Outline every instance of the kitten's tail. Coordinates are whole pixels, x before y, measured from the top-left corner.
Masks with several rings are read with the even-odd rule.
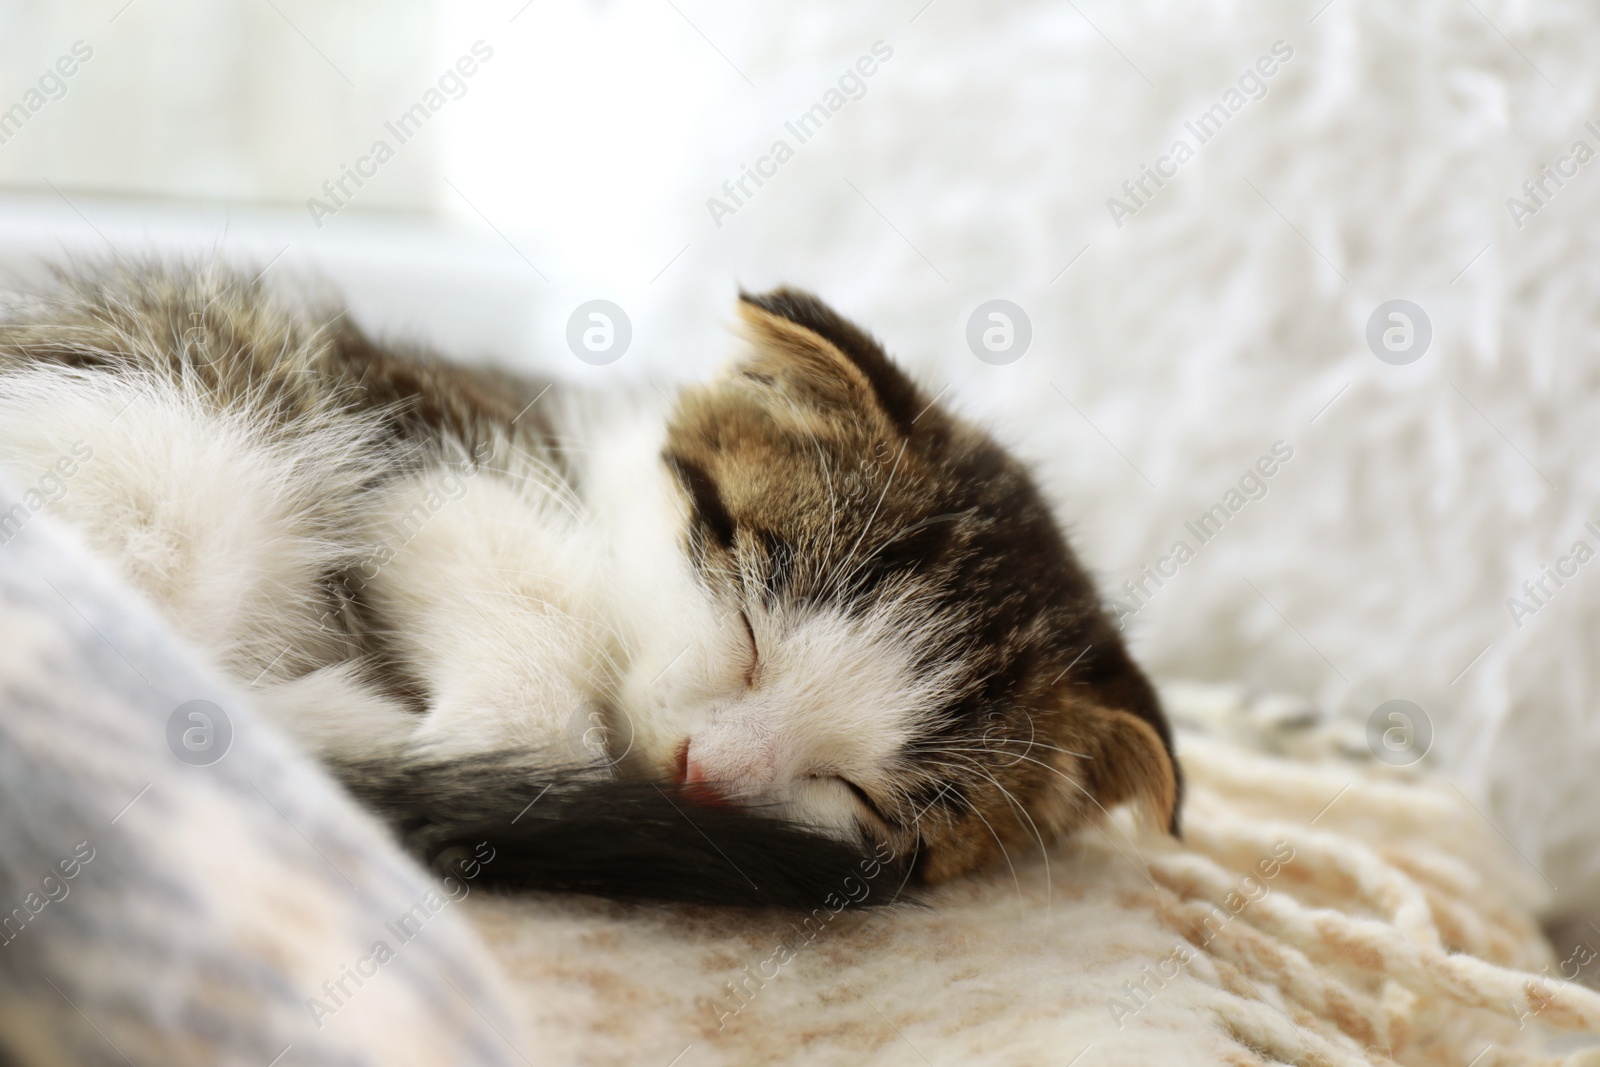
[[[580,767],[553,770],[534,753],[500,753],[464,758],[336,762],[334,770],[356,797],[393,822],[410,848],[436,870],[501,888],[583,893],[613,898],[752,907],[813,908],[887,904],[898,898],[906,865],[891,855],[839,840],[753,808],[724,805],[693,789],[618,779],[606,771]]]

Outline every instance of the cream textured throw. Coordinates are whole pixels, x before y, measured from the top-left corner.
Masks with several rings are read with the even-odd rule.
[[[535,1046],[552,1063],[699,1065],[775,1063],[1154,1065],[1421,1065],[1600,1064],[1600,1052],[1554,1055],[1555,1031],[1600,1029],[1600,995],[1558,980],[1559,968],[1529,913],[1530,889],[1504,874],[1523,863],[1454,789],[1401,778],[1384,767],[1276,758],[1187,732],[1181,750],[1192,786],[1183,848],[1113,825],[920,898],[920,906],[873,910],[851,905],[812,916],[732,914],[708,909],[626,907],[588,900],[473,899],[472,918],[516,985]],[[1176,691],[1177,717],[1216,716],[1216,697]],[[898,887],[884,877],[849,889],[866,902],[892,897]]]

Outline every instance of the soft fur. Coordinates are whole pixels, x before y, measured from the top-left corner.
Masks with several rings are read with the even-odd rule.
[[[0,326],[0,463],[35,492],[1,517],[6,536],[45,506],[74,524],[268,709],[369,799],[404,821],[462,826],[421,836],[441,848],[483,836],[533,856],[591,849],[619,895],[705,899],[690,875],[710,844],[754,891],[759,885],[706,831],[718,827],[734,854],[750,855],[765,824],[792,873],[766,879],[770,902],[801,903],[845,857],[826,838],[852,843],[938,883],[1137,802],[1160,826],[1177,831],[1180,781],[1160,701],[1127,652],[1028,472],[987,436],[925,395],[866,334],[808,295],[786,290],[740,300],[747,343],[712,383],[667,391],[589,393],[462,368],[433,355],[374,344],[338,313],[297,307],[222,267],[150,267],[69,273]],[[676,832],[691,848],[668,886],[643,863],[646,825]],[[552,870],[546,888],[600,885],[597,877]],[[618,833],[639,843],[632,865]]]

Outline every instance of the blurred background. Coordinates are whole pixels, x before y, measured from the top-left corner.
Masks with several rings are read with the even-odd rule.
[[[1589,3],[1504,0],[1201,0],[1178,9],[1150,0],[737,4],[721,0],[514,0],[478,3],[275,0],[87,0],[69,5],[5,0],[0,8],[0,267],[14,286],[65,257],[219,254],[269,278],[343,294],[357,320],[386,337],[419,337],[452,354],[598,382],[622,376],[700,377],[721,361],[738,287],[808,286],[878,335],[934,391],[1032,461],[1141,656],[1163,683],[1243,688],[1284,721],[1322,714],[1346,726],[1349,748],[1445,776],[1507,840],[1556,919],[1600,918],[1600,564],[1600,268],[1600,15]],[[631,323],[629,347],[603,366],[568,349],[567,320],[587,300],[612,301]]]

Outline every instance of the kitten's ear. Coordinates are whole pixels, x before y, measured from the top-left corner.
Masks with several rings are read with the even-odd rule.
[[[1172,752],[1152,725],[1132,713],[1119,709],[1101,707],[1095,709],[1096,723],[1093,759],[1079,763],[1079,772],[1087,778],[1090,792],[1107,811],[1120,803],[1135,802],[1149,818],[1176,836],[1180,833],[1179,806],[1181,796],[1181,773]]]
[[[909,432],[912,423],[927,405],[919,389],[889,358],[882,348],[866,333],[811,294],[782,288],[760,295],[741,293],[739,310],[755,352],[739,369],[748,376],[776,381],[809,397],[830,404],[871,405],[884,413],[901,432]]]

